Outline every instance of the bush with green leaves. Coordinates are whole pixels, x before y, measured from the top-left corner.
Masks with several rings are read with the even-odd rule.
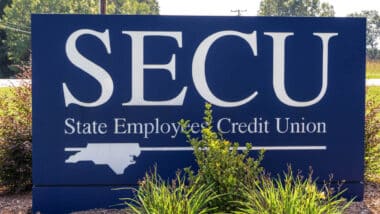
[[[249,154],[252,147],[248,142],[244,150],[239,152],[239,144],[231,142],[223,138],[221,134],[214,131],[212,126],[213,122],[211,104],[205,103],[205,110],[204,121],[206,125],[202,130],[201,138],[191,137],[191,131],[187,128],[190,121],[181,120],[180,123],[184,133],[194,149],[194,153],[198,169],[196,173],[189,169],[185,170],[189,173],[189,179],[192,185],[199,186],[213,184],[213,190],[218,195],[223,194],[223,196],[209,202],[211,207],[218,207],[218,211],[229,212],[236,209],[236,204],[230,202],[243,199],[240,190],[242,190],[243,186],[251,183],[258,178],[263,169],[260,165],[263,158],[263,151],[260,152],[256,160]]]
[[[5,186],[9,192],[18,192],[31,189],[32,184],[32,143],[32,137],[31,126],[32,122],[31,101],[31,87],[30,83],[25,82],[22,86],[3,89],[0,94],[0,185]],[[30,75],[31,70],[29,65],[20,68],[25,71],[24,75]]]
[[[136,198],[134,199],[127,198],[123,200],[125,205],[129,206],[129,211],[138,214],[196,214],[211,213],[217,208],[209,207],[208,203],[216,198],[221,197],[212,192],[212,185],[209,186],[205,184],[200,186],[188,186],[186,183],[186,177],[182,176],[178,172],[175,180],[173,180],[171,184],[164,181],[157,173],[155,169],[152,173],[147,173],[143,181],[141,181],[139,187],[136,191]]]
[[[283,177],[272,178],[266,174],[260,164],[263,158],[263,151],[260,152],[258,158],[254,159],[249,153],[252,146],[246,143],[246,148],[241,151],[238,143],[232,143],[224,138],[221,134],[214,131],[212,126],[213,118],[210,104],[205,104],[204,126],[200,138],[192,137],[191,131],[187,128],[190,122],[184,120],[180,121],[182,129],[193,148],[198,168],[195,172],[186,167],[184,177],[178,177],[172,185],[162,180],[156,173],[147,174],[137,190],[135,199],[123,199],[134,213],[208,213],[262,213],[275,214],[279,213],[296,214],[342,213],[350,205],[351,201],[347,202],[342,196],[343,191],[334,192],[326,183],[322,189],[318,189],[316,181],[312,179],[312,173],[309,173],[309,177],[304,179],[299,172],[295,177],[290,167]]]
[[[376,88],[371,88],[367,89],[366,113],[365,114],[365,180],[375,182],[380,182],[380,142],[378,137],[380,130],[380,122],[379,118],[378,113],[380,109],[380,102],[377,100],[380,93],[379,87],[374,87]]]
[[[253,187],[246,187],[243,192],[244,201],[236,202],[241,207],[239,211],[233,212],[236,214],[275,214],[279,213],[288,214],[320,214],[331,213],[338,214],[343,213],[346,208],[350,205],[352,201],[347,202],[344,198],[340,197],[344,191],[334,193],[328,184],[325,184],[321,191],[317,186],[316,181],[312,179],[312,173],[310,173],[308,178],[304,178],[301,174],[293,175],[292,169],[289,167],[283,178],[279,176],[273,179],[269,176],[264,174],[260,175],[260,179],[254,183]]]

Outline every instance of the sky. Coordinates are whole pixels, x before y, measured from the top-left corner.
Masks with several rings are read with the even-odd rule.
[[[160,7],[160,14],[163,15],[219,15],[226,16],[237,15],[237,12],[230,12],[236,10],[243,10],[242,15],[247,16],[256,16],[258,11],[261,0],[158,0]],[[350,13],[356,12],[360,12],[362,10],[376,10],[380,12],[380,0],[319,0],[322,2],[326,2],[334,6],[335,16],[339,17],[343,16],[343,17]]]

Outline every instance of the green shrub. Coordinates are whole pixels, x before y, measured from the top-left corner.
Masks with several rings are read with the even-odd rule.
[[[212,190],[212,186],[202,185],[197,187],[193,186],[188,186],[185,184],[186,178],[177,173],[176,179],[171,184],[164,181],[157,174],[155,169],[154,173],[146,174],[144,180],[140,182],[139,187],[136,191],[136,199],[128,199],[130,198],[122,199],[125,205],[129,207],[128,211],[139,214],[195,214],[210,213],[216,208],[211,208],[207,206],[209,201],[219,197]]]
[[[210,201],[210,207],[217,207],[219,211],[226,212],[230,212],[236,209],[236,204],[230,202],[242,199],[241,191],[243,186],[251,183],[258,178],[258,176],[263,170],[260,164],[263,158],[263,151],[261,151],[257,161],[248,155],[252,147],[248,142],[246,145],[246,149],[243,151],[238,151],[239,143],[232,143],[221,136],[221,134],[214,132],[212,124],[213,122],[211,104],[206,103],[205,110],[204,120],[206,127],[202,129],[202,134],[201,139],[193,138],[190,131],[186,128],[190,121],[181,120],[180,123],[183,129],[183,131],[194,150],[195,159],[198,166],[198,171],[195,173],[189,169],[185,170],[190,175],[189,179],[192,185],[197,186],[208,185],[212,184],[213,190],[217,195],[223,194],[223,197],[219,197],[214,200]]]
[[[380,109],[380,104],[377,96],[379,96],[379,92],[374,89],[380,87],[372,87],[369,89],[367,89],[366,114],[365,112],[365,180],[375,182],[380,182],[380,142],[378,137],[380,130],[380,122],[379,118],[378,113]]]
[[[347,202],[341,195],[345,191],[334,193],[327,183],[319,190],[315,180],[312,180],[312,171],[307,179],[303,178],[300,173],[294,176],[290,167],[283,177],[272,178],[264,173],[260,164],[263,158],[263,150],[256,160],[249,156],[249,152],[252,146],[246,143],[246,149],[240,152],[238,148],[238,143],[233,144],[225,139],[219,134],[213,131],[212,122],[212,112],[210,104],[206,104],[204,120],[206,125],[202,130],[201,138],[193,138],[188,127],[189,121],[180,121],[184,133],[194,149],[194,153],[199,169],[195,172],[189,168],[185,169],[185,177],[181,177],[177,173],[177,178],[171,185],[165,182],[157,175],[156,171],[150,174],[146,174],[145,178],[140,184],[136,191],[136,199],[122,199],[129,208],[135,213],[173,214],[186,213],[252,213],[275,214],[279,213],[288,214],[300,214],[341,213],[350,205],[352,201]]]
[[[290,167],[287,173],[284,173],[284,178],[278,177],[272,180],[269,176],[262,174],[260,177],[259,181],[254,183],[254,187],[245,188],[243,195],[245,201],[236,202],[241,206],[240,210],[233,213],[240,214],[275,214],[279,213],[286,214],[333,214],[331,213],[337,214],[341,213],[350,205],[352,201],[347,202],[341,195],[344,192],[338,192],[337,194],[333,194],[327,184],[324,186],[323,191],[318,189],[317,185],[315,180],[312,180],[312,172],[307,179],[303,178],[300,174],[294,176]]]
[[[31,143],[32,139],[31,126],[32,117],[31,108],[31,86],[28,82],[19,87],[12,87],[2,90],[0,94],[0,185],[5,186],[8,191],[15,192],[29,190],[32,185],[31,177],[32,171],[32,147]],[[20,67],[27,73],[23,73],[30,76],[30,66]]]

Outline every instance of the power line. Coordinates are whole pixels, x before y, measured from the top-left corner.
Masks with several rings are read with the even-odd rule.
[[[21,28],[20,27],[27,31],[30,31],[31,27],[29,26],[23,25],[25,24],[16,23],[16,24],[13,22],[6,21],[4,20],[0,20],[0,24],[1,22],[5,23],[5,25],[17,28]]]
[[[0,28],[7,29],[17,32],[27,35],[29,35],[32,33],[29,31],[27,31],[13,27],[5,25],[1,23],[0,24]]]

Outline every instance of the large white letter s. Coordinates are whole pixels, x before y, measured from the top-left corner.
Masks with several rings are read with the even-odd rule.
[[[67,108],[71,104],[76,104],[80,106],[87,107],[96,107],[101,105],[108,101],[112,95],[114,86],[113,87],[113,82],[111,77],[106,70],[89,60],[80,53],[77,48],[76,43],[77,39],[83,35],[90,35],[94,36],[100,40],[104,45],[106,49],[108,54],[111,54],[110,40],[109,35],[109,31],[108,29],[103,32],[99,32],[89,29],[81,29],[72,33],[67,40],[66,45],[66,54],[71,63],[85,72],[91,76],[98,81],[101,87],[101,93],[99,97],[96,101],[92,102],[83,102],[74,97],[68,88],[66,83],[63,83],[63,89],[65,104]]]

